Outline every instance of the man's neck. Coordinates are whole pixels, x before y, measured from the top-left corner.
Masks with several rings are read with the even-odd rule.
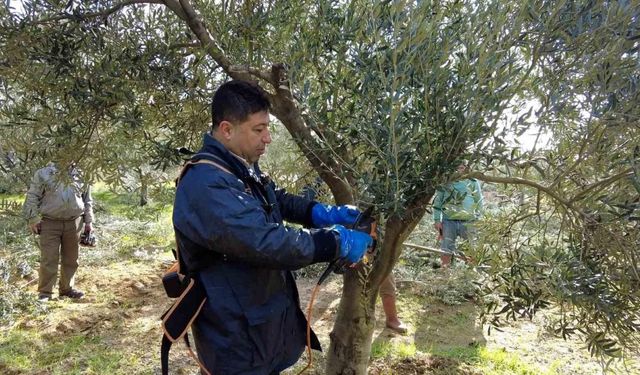
[[[250,170],[250,171],[254,171],[253,165],[251,164],[242,157],[229,150],[230,154],[232,155],[242,162],[244,166]]]
[[[252,170],[253,170],[253,166],[251,162],[250,164],[246,159],[230,150],[226,145],[222,137],[219,137],[215,131],[213,131],[210,133],[212,137],[222,144],[229,152],[231,154],[238,159],[248,168]]]

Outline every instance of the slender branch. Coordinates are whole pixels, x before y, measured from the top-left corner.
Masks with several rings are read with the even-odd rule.
[[[56,22],[62,20],[69,19],[73,20],[80,19],[84,20],[92,18],[97,18],[99,17],[106,18],[122,9],[127,6],[138,4],[163,4],[163,0],[126,0],[122,2],[117,4],[112,7],[99,12],[95,12],[80,14],[64,14],[57,16],[35,21],[27,24],[34,26],[47,23]]]
[[[564,199],[551,189],[547,187],[532,181],[516,177],[508,177],[488,176],[478,172],[472,172],[464,175],[465,178],[475,178],[487,182],[511,184],[530,186],[545,193],[561,204],[565,207],[574,211],[584,216],[584,213],[574,206],[571,201]]]
[[[587,187],[581,191],[572,198],[571,198],[570,202],[573,203],[583,198],[591,191],[597,188],[605,187],[610,184],[614,182],[623,178],[628,177],[633,175],[633,168],[630,167],[623,171],[619,173],[592,184]]]
[[[465,175],[464,178],[475,178],[487,182],[501,183],[523,185],[529,186],[543,192],[567,208],[579,214],[583,217],[587,217],[587,215],[573,204],[594,189],[604,187],[616,181],[634,174],[632,168],[625,169],[626,170],[597,182],[589,186],[585,189],[581,191],[573,197],[569,199],[564,199],[554,191],[552,187],[547,187],[530,180],[514,177],[506,177],[488,176],[478,172],[472,172]]]
[[[620,241],[620,237],[614,233],[609,229],[606,230],[613,235],[611,237],[615,240],[619,248],[627,259],[628,260],[627,264],[631,267],[635,276],[635,280],[638,281],[640,280],[640,275],[638,269],[637,263],[635,261],[634,252],[632,251],[633,247],[626,246]]]
[[[508,103],[518,94],[528,78],[529,78],[535,67],[536,67],[540,57],[540,52],[538,46],[534,46],[532,51],[530,64],[526,72],[525,72],[512,92],[511,97],[504,102]],[[499,110],[492,123],[490,127],[492,129],[496,129],[498,122],[507,106],[499,109]],[[492,138],[488,137],[479,145],[479,149],[484,148],[484,143]]]
[[[83,148],[81,154],[78,156],[77,161],[84,159],[85,156],[91,143],[91,139],[98,125],[97,126],[99,119],[103,116],[104,112],[104,109],[101,109],[94,117],[94,118],[90,126],[88,134],[86,138],[86,143],[85,143]]]
[[[169,45],[169,49],[171,50],[185,48],[197,48],[201,47],[201,44],[198,42],[195,42],[191,43],[177,43]]]
[[[9,172],[9,169],[6,168],[0,160],[0,171],[6,174],[10,173]],[[4,154],[1,154],[0,157],[4,157]]]
[[[411,248],[419,250],[423,250],[434,253],[442,255],[449,255],[460,258],[466,258],[460,252],[456,252],[452,253],[435,248],[426,246],[419,245],[407,242],[403,242],[402,245]]]
[[[547,162],[546,158],[540,157],[535,158],[527,160],[520,162],[511,161],[507,160],[508,165],[524,170],[525,174],[529,167],[533,167],[542,177],[546,177],[546,172],[543,166],[539,165],[538,162]]]
[[[558,185],[564,178],[566,176],[571,172],[579,165],[581,164],[585,157],[585,151],[588,145],[593,141],[592,137],[599,129],[596,124],[596,128],[590,134],[586,134],[582,142],[580,149],[578,153],[578,158],[573,162],[571,166],[563,171],[557,176],[555,178],[551,186],[550,187],[552,188]],[[589,119],[589,123],[592,121]]]

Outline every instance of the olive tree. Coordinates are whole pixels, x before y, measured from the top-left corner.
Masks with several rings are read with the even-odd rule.
[[[526,186],[532,199],[517,209],[518,213],[502,226],[495,226],[500,237],[490,247],[507,249],[507,253],[493,259],[494,267],[503,271],[494,273],[492,288],[502,295],[501,301],[492,306],[494,313],[489,319],[497,320],[530,315],[551,302],[560,308],[551,326],[564,337],[577,333],[584,337],[592,354],[619,358],[627,350],[639,347],[640,297],[635,286],[640,280],[639,263],[640,235],[638,221],[640,193],[638,162],[640,137],[638,122],[640,115],[638,106],[640,75],[639,34],[640,8],[637,3],[621,1],[602,3],[563,2],[558,8],[545,8],[543,1],[528,9],[539,33],[544,36],[544,43],[538,51],[537,69],[532,73],[528,96],[540,103],[532,120],[552,136],[549,147],[516,155],[493,176],[475,175],[489,181]],[[513,126],[528,126],[526,118]]]
[[[400,245],[427,210],[436,187],[450,179],[455,166],[465,159],[485,167],[473,176],[486,180],[531,186],[561,206],[571,223],[557,232],[570,237],[590,222],[585,199],[604,189],[613,189],[629,172],[608,173],[620,159],[613,154],[583,166],[573,129],[578,129],[587,150],[601,121],[588,121],[577,104],[587,104],[587,112],[610,97],[611,107],[630,111],[614,116],[617,124],[636,127],[630,138],[637,145],[637,113],[632,104],[637,97],[637,86],[617,73],[625,60],[625,78],[637,71],[637,7],[630,3],[553,2],[528,0],[502,1],[307,1],[259,1],[121,0],[89,4],[77,1],[28,1],[20,11],[1,8],[0,55],[3,147],[17,153],[30,168],[53,154],[61,160],[79,160],[93,176],[117,182],[122,171],[148,161],[164,167],[179,160],[174,150],[179,146],[196,147],[208,125],[208,99],[219,82],[229,78],[258,82],[268,93],[274,116],[284,125],[311,166],[329,186],[336,202],[375,206],[382,229],[378,253],[371,264],[359,267],[344,274],[343,292],[328,351],[326,373],[366,373],[374,322],[374,309],[378,286],[389,274],[400,254]],[[510,135],[538,125],[558,136],[555,150],[522,153],[507,147]],[[610,73],[598,73],[591,61],[600,61],[603,44],[622,54],[609,60]],[[539,299],[524,298],[517,304],[504,300],[504,311],[520,312],[540,305]],[[530,99],[538,99],[537,124],[524,113],[511,120]],[[582,190],[568,199],[565,193],[576,183],[565,180],[574,174]],[[115,157],[113,152],[128,144],[135,158]],[[622,151],[624,131],[618,139],[606,137]],[[598,15],[600,26],[588,22],[585,13]],[[511,277],[515,284],[499,284],[512,294],[518,279]],[[616,31],[595,36],[597,28]],[[603,143],[593,157],[606,154]],[[531,170],[543,170],[544,176],[532,176]]]

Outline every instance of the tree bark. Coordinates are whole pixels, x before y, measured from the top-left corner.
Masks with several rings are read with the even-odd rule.
[[[380,284],[391,272],[395,263],[400,256],[402,243],[420,221],[426,210],[426,203],[431,199],[432,192],[419,201],[417,206],[405,211],[405,216],[394,215],[387,220],[384,230],[384,238],[368,274],[364,270],[362,266],[355,270],[350,270],[345,274],[342,294],[334,326],[330,336],[331,341],[327,356],[325,374],[366,374],[370,355],[373,331],[375,327],[375,308]]]
[[[375,325],[375,304],[378,288],[366,291],[358,273],[354,271],[348,271],[344,278],[342,295],[333,328],[330,334],[330,346],[327,352],[325,374],[366,374],[371,348],[372,336]]]

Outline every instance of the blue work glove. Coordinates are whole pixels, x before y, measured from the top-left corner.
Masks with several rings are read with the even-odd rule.
[[[312,220],[315,227],[324,227],[336,224],[345,225],[350,225],[354,224],[360,212],[355,206],[347,205],[335,206],[318,203],[313,206],[312,211]]]
[[[340,242],[339,257],[347,260],[351,263],[357,263],[361,260],[368,248],[372,246],[373,242],[373,238],[368,234],[354,230],[347,229],[341,225],[334,225],[331,229],[339,234]]]

